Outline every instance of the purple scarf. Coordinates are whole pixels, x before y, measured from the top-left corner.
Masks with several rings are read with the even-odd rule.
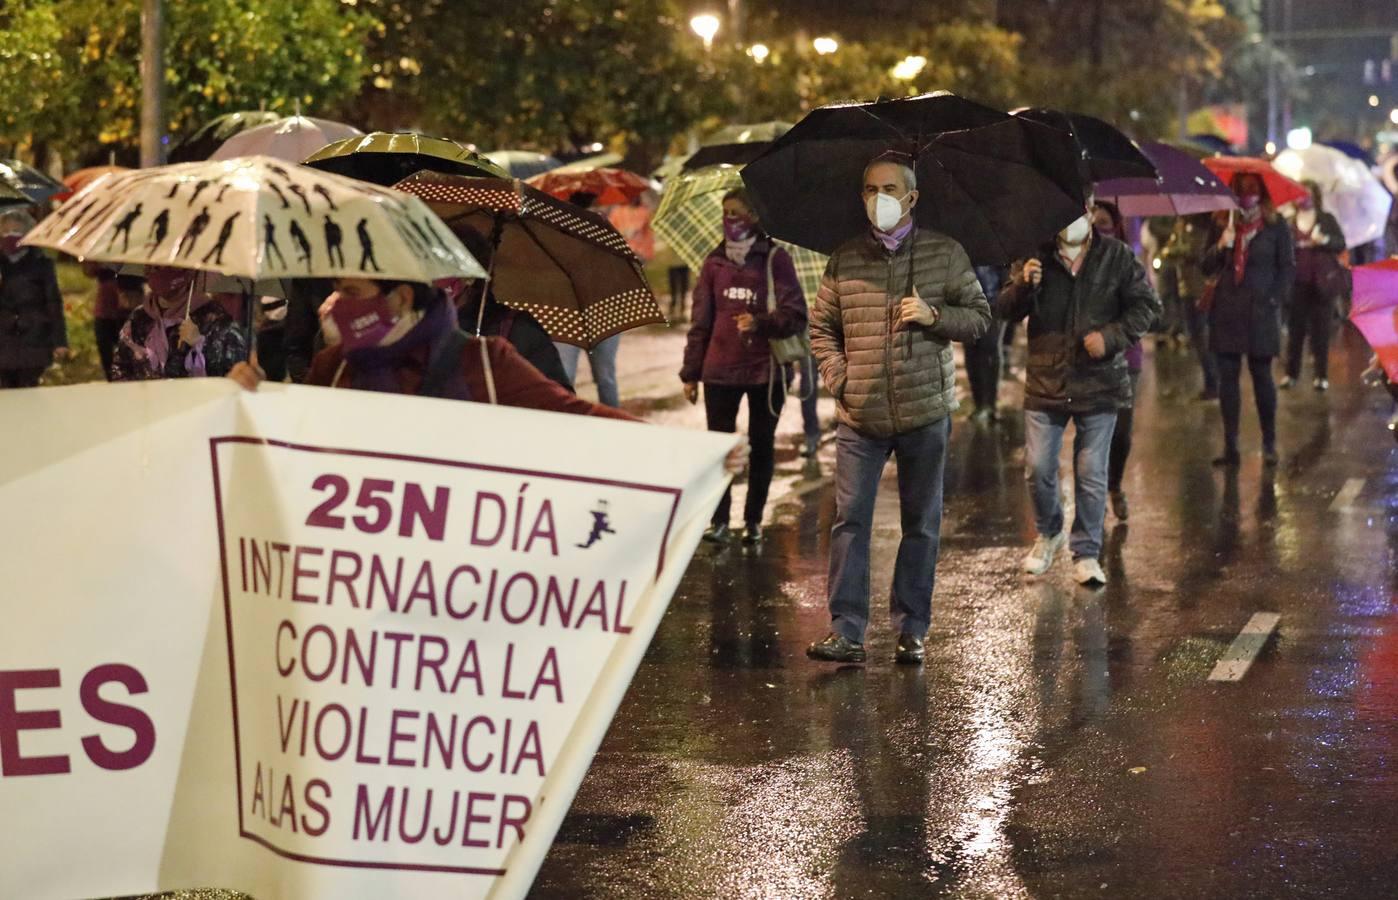
[[[173,327],[177,329],[186,317],[186,304],[178,304],[168,311],[162,309],[153,293],[145,299],[142,309],[153,322],[142,344],[137,345],[127,333],[128,341],[138,357],[144,356],[156,377],[165,377],[165,367],[171,350],[167,330]],[[202,377],[206,375],[206,361],[203,352],[205,337],[201,336],[185,355],[185,367],[188,377]],[[208,294],[199,293],[189,302],[188,309],[190,315],[213,300]]]
[[[410,358],[425,349],[427,360],[424,364],[424,378],[430,365],[432,348],[457,326],[455,311],[452,305],[444,299],[439,299],[429,306],[422,319],[397,341],[387,345],[357,348],[344,354],[344,358],[353,371],[352,386],[356,389],[398,394],[402,390],[396,375],[397,370],[409,364]]]
[[[890,253],[895,252],[901,244],[911,233],[914,227],[914,222],[910,219],[906,225],[895,229],[893,232],[885,232],[875,227],[872,232]]]

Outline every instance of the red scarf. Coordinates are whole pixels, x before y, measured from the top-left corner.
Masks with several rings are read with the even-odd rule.
[[[1249,222],[1247,211],[1243,212],[1241,221],[1235,226],[1235,238],[1234,271],[1235,285],[1241,285],[1245,274],[1250,243],[1265,223],[1260,210],[1256,210],[1253,218]]]

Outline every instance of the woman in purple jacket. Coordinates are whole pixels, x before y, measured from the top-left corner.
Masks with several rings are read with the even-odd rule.
[[[785,397],[786,373],[772,358],[768,340],[798,335],[807,325],[807,308],[791,257],[762,232],[746,192],[737,189],[725,195],[723,203],[724,242],[705,259],[694,293],[692,319],[680,375],[688,401],[696,404],[702,382],[709,431],[734,433],[741,400],[747,399],[751,455],[743,543],[752,546],[761,542],[764,510],[775,464],[775,432]],[[730,536],[731,495],[726,491],[703,538],[712,543],[726,543]],[[768,292],[769,272],[775,295],[769,306]]]

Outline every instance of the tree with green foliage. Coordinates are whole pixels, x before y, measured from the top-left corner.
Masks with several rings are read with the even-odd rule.
[[[364,120],[376,128],[417,127],[489,148],[531,146],[547,149],[569,149],[596,142],[647,146],[684,130],[702,110],[704,86],[696,42],[680,40],[685,29],[667,0],[518,0],[504,7],[494,0],[360,0],[385,22],[372,49],[373,81],[360,102]]]
[[[358,91],[365,71],[364,46],[377,21],[369,14],[339,0],[181,0],[166,5],[166,110],[171,133],[189,132],[221,112],[260,107],[290,110],[298,102],[306,109],[329,109]],[[0,18],[0,82],[25,88],[0,93],[0,135],[7,144],[57,148],[68,157],[85,163],[104,159],[111,150],[131,151],[138,141],[140,97],[140,0],[7,0]]]

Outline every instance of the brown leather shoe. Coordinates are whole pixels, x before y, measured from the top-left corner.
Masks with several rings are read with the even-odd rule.
[[[807,656],[813,659],[822,661],[844,663],[864,663],[866,659],[866,652],[862,644],[849,641],[841,635],[832,632],[823,640],[812,644],[806,649]]]

